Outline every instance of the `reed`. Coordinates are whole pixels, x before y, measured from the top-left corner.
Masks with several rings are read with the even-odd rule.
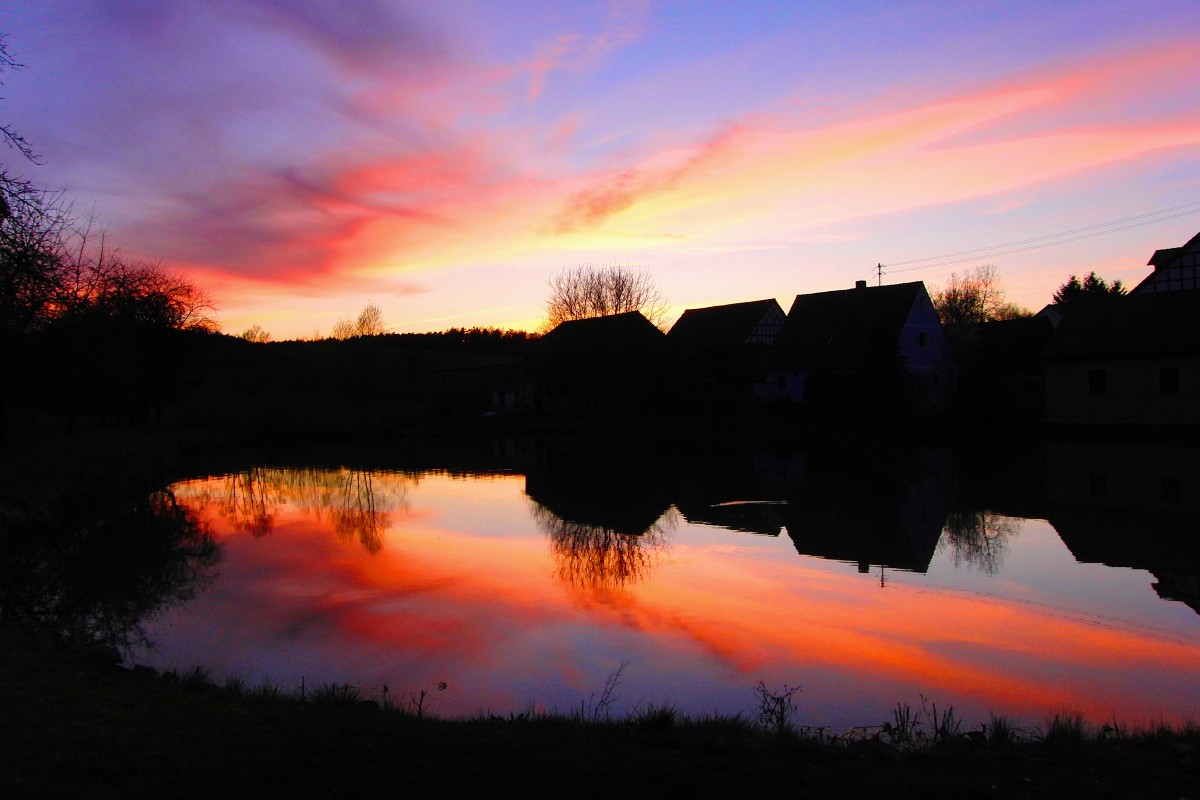
[[[1047,718],[1045,728],[1040,737],[1044,743],[1054,745],[1065,745],[1076,746],[1081,744],[1089,738],[1089,729],[1082,711],[1065,707]]]
[[[1017,744],[1024,737],[1021,731],[1010,717],[992,712],[989,716],[989,722],[983,726],[984,739],[991,748],[1009,748]]]
[[[308,692],[308,701],[318,705],[339,706],[344,707],[355,706],[362,700],[360,689],[348,683],[322,683]]]
[[[634,709],[628,721],[633,725],[639,728],[649,730],[664,730],[673,728],[680,724],[686,724],[690,722],[687,716],[675,705],[669,702],[647,704]]]

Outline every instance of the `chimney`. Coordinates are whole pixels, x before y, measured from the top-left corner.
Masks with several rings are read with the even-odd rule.
[[[855,284],[855,289],[863,289],[867,288],[867,280],[857,280]]]

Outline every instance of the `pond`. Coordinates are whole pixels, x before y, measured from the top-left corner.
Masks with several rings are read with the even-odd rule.
[[[1200,708],[1200,576],[1196,449],[1047,443],[976,452],[873,446],[646,453],[610,446],[498,440],[468,455],[378,458],[362,463],[318,459],[248,466],[176,483],[172,496],[206,526],[221,553],[200,590],[142,625],[150,645],[132,648],[129,660],[162,668],[202,666],[218,679],[231,675],[293,689],[348,681],[368,696],[388,695],[441,716],[593,708],[615,675],[614,714],[665,702],[691,713],[754,713],[756,686],[796,688],[797,722],[840,730],[886,722],[897,703],[950,705],[969,727],[996,711],[1035,726],[1060,709],[1082,710],[1092,722],[1193,719]]]

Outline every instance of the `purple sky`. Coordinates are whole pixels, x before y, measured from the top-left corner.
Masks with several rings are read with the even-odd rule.
[[[0,154],[4,164],[51,187],[65,187],[77,210],[94,210],[126,254],[185,271],[214,294],[227,332],[258,322],[278,338],[314,335],[374,301],[393,330],[435,330],[457,325],[539,326],[549,276],[566,265],[618,262],[651,272],[675,309],[746,300],[847,287],[883,262],[886,281],[923,280],[932,287],[976,263],[995,263],[1015,302],[1037,309],[1072,272],[1139,281],[1153,249],[1179,245],[1200,230],[1200,54],[1195,44],[1200,8],[1192,2],[1096,3],[425,3],[252,0],[181,0],[172,3],[41,0],[5,10],[0,27],[23,69],[4,74],[0,117],[31,140],[44,163],[27,164],[13,150]],[[1130,222],[1149,224],[1024,252],[983,251],[968,261],[903,272],[885,265],[1053,234],[1175,208]]]

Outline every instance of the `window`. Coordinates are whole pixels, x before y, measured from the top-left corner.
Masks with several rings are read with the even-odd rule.
[[[1088,392],[1091,394],[1105,394],[1107,390],[1107,374],[1105,369],[1090,369],[1088,372]]]
[[[926,332],[918,332],[918,346],[921,348],[927,348],[928,333]]]
[[[1161,367],[1159,370],[1159,391],[1163,393],[1171,393],[1178,392],[1180,388],[1180,380],[1179,369],[1176,365],[1169,367]]]

